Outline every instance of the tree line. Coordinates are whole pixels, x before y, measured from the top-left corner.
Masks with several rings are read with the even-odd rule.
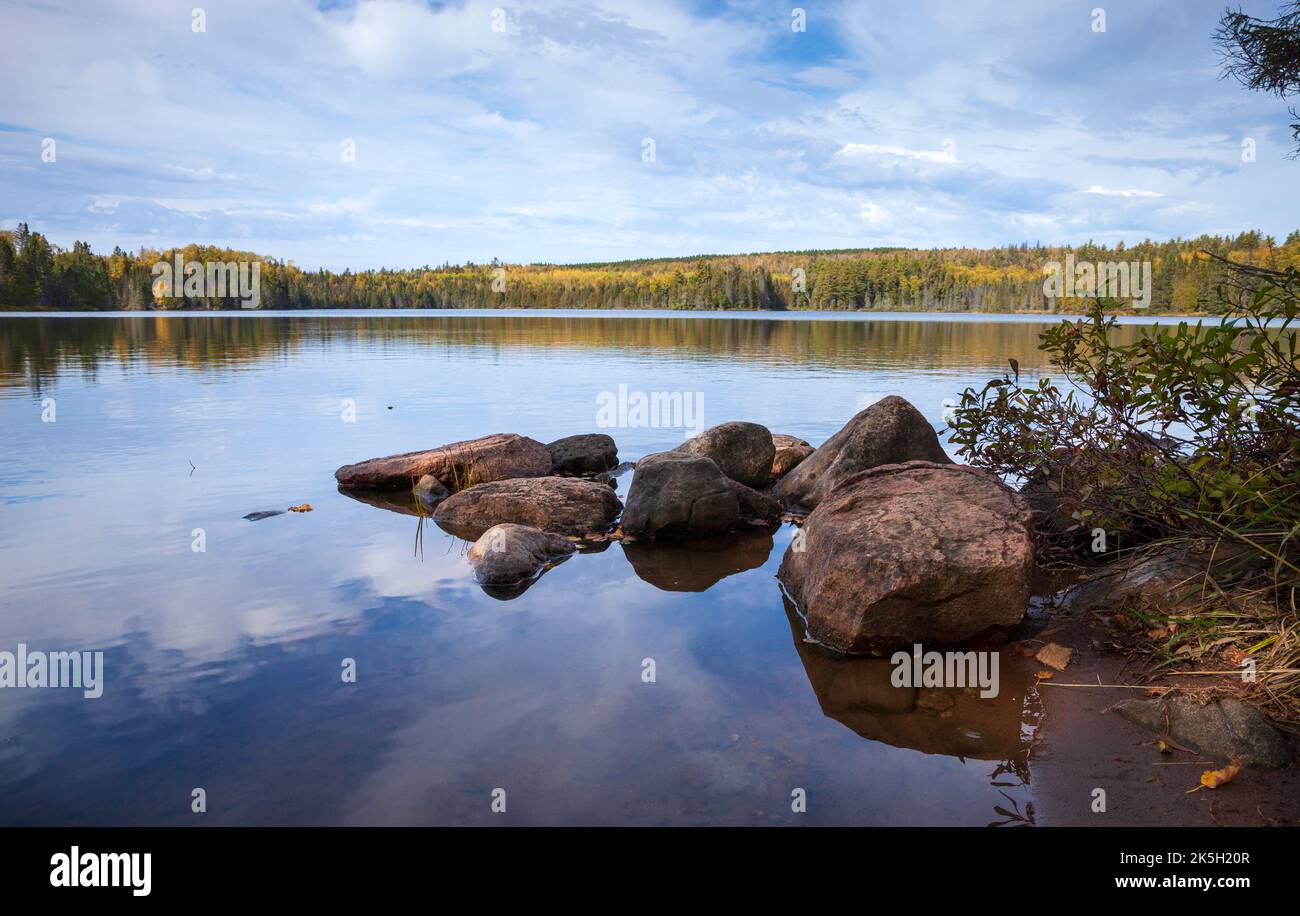
[[[1217,291],[1222,270],[1212,255],[1276,271],[1300,265],[1300,230],[1280,242],[1257,231],[1137,244],[1058,246],[1025,243],[994,248],[816,250],[558,265],[488,263],[358,271],[301,270],[291,262],[235,250],[195,245],[171,249],[95,254],[84,241],[64,250],[22,223],[15,230],[0,232],[0,310],[54,310],[239,309],[239,295],[184,295],[178,278],[177,298],[165,297],[158,291],[154,266],[160,262],[209,264],[259,261],[262,309],[653,308],[699,310],[742,310],[785,309],[1022,312],[1085,311],[1089,303],[1048,298],[1043,289],[1045,267],[1072,254],[1076,262],[1151,262],[1152,268],[1151,312],[1220,313],[1226,305]],[[1122,310],[1130,304],[1118,299],[1106,303]]]

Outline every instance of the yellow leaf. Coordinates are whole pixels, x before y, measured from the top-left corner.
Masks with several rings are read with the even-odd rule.
[[[1040,662],[1059,671],[1064,671],[1071,659],[1074,650],[1054,643],[1049,643],[1037,651],[1035,658]]]
[[[1242,768],[1243,763],[1240,757],[1233,757],[1229,764],[1221,769],[1204,771],[1201,777],[1201,786],[1213,789],[1229,782],[1235,777]]]
[[[308,512],[313,511],[313,507],[308,502],[303,504],[289,507],[288,511],[293,512]]]
[[[1168,754],[1172,753],[1172,748],[1168,745],[1164,739],[1158,739],[1157,745],[1160,753],[1164,754]]]

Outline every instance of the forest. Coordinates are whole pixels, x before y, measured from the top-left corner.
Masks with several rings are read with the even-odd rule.
[[[199,245],[96,254],[85,241],[64,249],[22,223],[13,231],[0,231],[0,311],[208,310],[241,308],[238,295],[165,297],[157,290],[154,265],[163,262],[202,263],[261,262],[260,309],[650,308],[696,310],[834,310],[1028,312],[1084,312],[1090,303],[1084,299],[1050,299],[1043,293],[1044,269],[1072,254],[1076,262],[1151,262],[1152,268],[1151,312],[1189,314],[1222,312],[1221,266],[1213,256],[1272,270],[1300,267],[1300,230],[1291,232],[1282,243],[1257,231],[1135,244],[1059,246],[1023,243],[996,248],[817,250],[570,264],[508,264],[497,262],[356,271],[303,270],[290,262],[248,252]],[[1120,311],[1133,308],[1126,299],[1103,302]]]

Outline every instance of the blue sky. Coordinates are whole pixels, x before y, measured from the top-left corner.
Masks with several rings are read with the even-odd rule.
[[[1211,36],[1226,0],[1014,0],[805,2],[806,32],[791,30],[793,3],[747,2],[342,2],[214,0],[0,2],[0,228],[25,220],[61,245],[87,239],[97,250],[207,242],[336,269],[488,260],[574,262],[649,256],[884,245],[935,246],[1135,240],[1259,229],[1279,237],[1300,226],[1300,162],[1290,161],[1286,104],[1221,79]],[[1277,3],[1243,0],[1249,13],[1273,16]],[[206,31],[194,32],[191,10],[202,4]],[[56,161],[42,162],[43,139],[54,138]],[[1255,162],[1243,162],[1242,142],[1255,142]],[[1105,9],[1105,32],[1093,31],[1097,7]],[[355,141],[355,161],[343,161],[348,139]]]

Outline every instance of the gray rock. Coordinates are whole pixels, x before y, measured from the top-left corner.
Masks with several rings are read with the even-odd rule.
[[[415,496],[425,510],[431,510],[448,497],[450,493],[437,477],[427,474],[420,478],[415,487]]]
[[[623,532],[634,537],[663,538],[695,537],[721,534],[735,529],[740,520],[740,499],[732,483],[710,458],[671,451],[647,456],[638,463],[627,494],[627,503],[621,522]]]
[[[1113,709],[1125,719],[1216,759],[1226,761],[1237,755],[1249,766],[1273,769],[1288,766],[1292,759],[1285,741],[1277,730],[1261,715],[1242,701],[1229,697],[1213,699],[1204,705],[1187,696],[1174,696],[1154,699],[1126,701]]]
[[[562,536],[521,525],[506,523],[491,527],[475,542],[468,552],[468,560],[474,567],[477,580],[485,586],[513,586],[534,578],[548,565],[573,553],[575,549],[574,544]]]
[[[616,467],[618,463],[616,442],[609,436],[604,434],[580,434],[559,439],[546,445],[551,455],[553,466],[553,473],[561,475],[596,475]]]
[[[858,472],[884,465],[920,460],[941,464],[952,464],[951,460],[943,450],[933,427],[917,409],[901,397],[889,396],[858,413],[838,432],[795,467],[777,483],[775,495],[785,506],[798,510],[812,510],[840,483]]]
[[[736,495],[738,500],[740,520],[747,521],[766,526],[776,526],[782,517],[782,508],[779,502],[769,495],[756,490],[736,481],[728,479],[727,484]]]
[[[1216,549],[1177,546],[1150,550],[1136,553],[1097,569],[1065,592],[1062,604],[1073,609],[1084,611],[1116,609],[1135,604],[1172,605],[1199,595],[1205,583],[1205,572],[1211,569],[1214,580],[1220,584],[1230,583],[1235,576],[1258,566],[1260,558],[1234,545],[1219,545]]]
[[[284,514],[284,510],[263,510],[250,513],[242,517],[245,520],[256,521]]]
[[[751,487],[765,487],[769,485],[775,452],[772,434],[766,427],[753,423],[735,421],[721,424],[704,430],[674,449],[675,452],[710,458],[726,477]]]

